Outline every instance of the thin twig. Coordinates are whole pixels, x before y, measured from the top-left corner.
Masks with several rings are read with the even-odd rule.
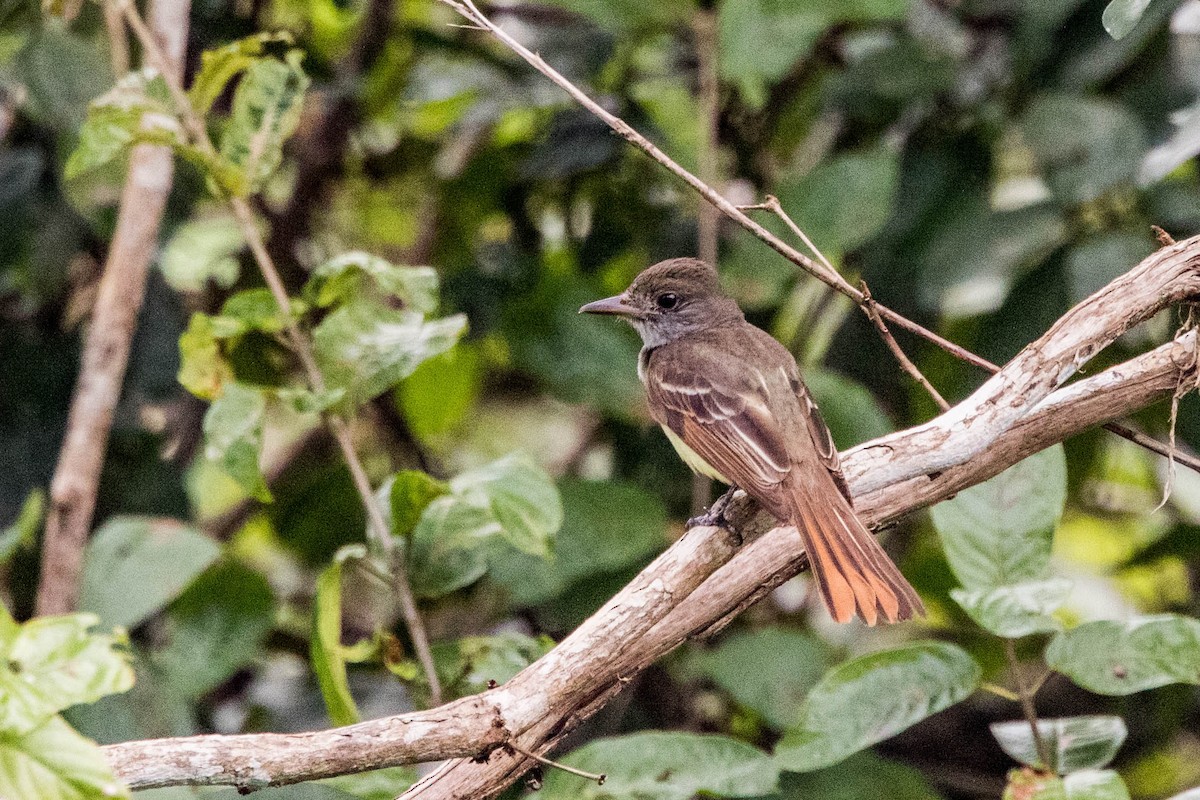
[[[420,617],[404,564],[397,556],[393,539],[362,463],[355,450],[349,425],[343,417],[327,412],[323,418],[338,445],[368,517],[368,534],[378,549],[388,557],[393,575],[395,593],[412,642],[429,684],[431,704],[438,705],[441,701],[441,690],[424,625]],[[228,201],[266,284],[282,313],[287,341],[298,359],[311,389],[321,395],[327,388],[310,343],[298,327],[290,312],[290,300],[282,279],[267,249],[250,205],[243,197],[227,197]],[[196,112],[178,78],[164,76],[176,107],[195,144],[207,155],[215,156],[216,148],[209,137],[203,120]],[[131,1],[123,0],[122,7],[126,20],[146,52],[148,59],[157,67],[164,57]]]
[[[119,401],[133,337],[144,296],[147,271],[154,253],[173,174],[173,157],[169,148],[141,143],[133,148],[119,204],[117,223],[101,278],[85,342],[63,442],[50,489],[50,502],[43,541],[41,571],[35,609],[39,615],[73,612],[78,602],[85,546],[93,518],[99,483],[115,410]],[[144,25],[145,34],[159,52],[158,68],[166,76],[176,77],[181,74],[190,0],[157,0],[150,4],[152,30]],[[157,45],[160,38],[169,44],[165,49]]]
[[[114,3],[104,1],[102,5],[106,30],[108,36],[110,61],[114,75],[117,79],[129,72],[131,64],[130,59],[128,37],[121,11]]]
[[[1015,702],[1020,702],[1020,695],[1004,687],[994,683],[988,682],[984,682],[980,684],[980,689],[1003,699]]]
[[[599,786],[603,786],[607,779],[607,775],[588,772],[550,759],[527,750],[511,742],[506,747],[527,758],[533,760],[545,766],[551,767],[595,782]]]
[[[864,280],[860,285],[866,298],[865,309],[868,317],[893,355],[907,374],[927,391],[934,401],[943,412],[949,410],[950,405],[913,362],[908,357],[892,335],[890,331],[875,307],[875,303]]]
[[[1025,718],[1029,725],[1036,750],[1039,759],[1046,770],[1054,770],[1054,765],[1051,759],[1049,748],[1039,729],[1034,697],[1040,685],[1032,686],[1026,684],[1022,675],[1016,653],[1015,640],[1008,638],[1005,642],[1005,653],[1007,662],[1017,688],[1017,694]]]
[[[480,11],[472,0],[439,0],[488,31],[524,60],[566,92],[588,111],[603,121],[618,134],[686,183],[723,213],[788,260],[827,285],[851,298],[861,309],[864,299],[861,292],[850,284],[835,270],[804,255],[760,225],[709,185],[680,165],[623,120],[605,109],[541,58],[512,37]],[[994,374],[999,370],[998,366],[883,305],[875,302],[874,307],[879,316],[891,323],[931,342],[957,358]],[[1145,436],[1131,436],[1128,427],[1109,423],[1104,428],[1166,457],[1170,456],[1170,448]],[[1200,473],[1200,458],[1177,456],[1177,461]]]

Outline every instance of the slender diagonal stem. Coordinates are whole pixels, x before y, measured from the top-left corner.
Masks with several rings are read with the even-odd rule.
[[[415,651],[427,679],[432,706],[441,704],[441,689],[424,624],[420,616],[405,566],[397,556],[392,536],[362,463],[356,452],[348,422],[340,416],[326,412],[322,417],[338,445],[368,518],[368,534],[378,549],[387,556],[392,571],[394,591]],[[291,303],[283,281],[267,249],[250,204],[244,198],[231,196],[227,199],[260,272],[283,316],[286,340],[299,361],[311,389],[319,395],[327,389],[310,342],[291,315]],[[179,114],[194,144],[206,155],[215,156],[217,151],[207,132],[204,122],[192,105],[180,81],[164,73],[164,77]],[[121,8],[127,22],[144,49],[150,63],[162,72],[163,55],[132,2],[123,0]]]
[[[1054,768],[1048,745],[1041,733],[1038,724],[1038,719],[1034,699],[1036,693],[1041,684],[1031,685],[1025,682],[1016,653],[1015,642],[1012,638],[1007,638],[1005,642],[1005,653],[1010,672],[1017,689],[1016,693],[1019,699],[1023,714],[1030,727],[1032,737],[1038,757],[1046,771]]]

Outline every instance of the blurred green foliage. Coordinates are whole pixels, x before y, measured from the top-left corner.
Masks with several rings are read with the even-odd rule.
[[[187,86],[217,149],[197,147],[156,75],[112,75],[102,11],[89,3],[69,25],[26,4],[0,3],[0,516],[4,602],[18,620],[31,614],[43,493],[54,468],[99,265],[111,239],[129,145],[146,140],[176,147],[178,169],[107,457],[82,589],[85,615],[0,625],[6,652],[39,641],[36,680],[22,683],[18,656],[0,674],[0,796],[100,797],[112,781],[95,750],[64,721],[98,742],[207,731],[304,730],[423,705],[429,694],[391,593],[379,541],[366,546],[363,505],[318,415],[345,415],[432,633],[438,674],[453,697],[508,679],[603,603],[676,536],[689,513],[691,478],[646,416],[636,375],[637,337],[609,320],[578,317],[579,304],[618,291],[649,262],[696,252],[698,199],[499,45],[432,0],[196,0],[191,10]],[[1005,361],[1074,304],[1154,250],[1153,223],[1180,239],[1199,232],[1200,18],[1183,0],[669,0],[556,0],[492,6],[495,20],[689,168],[701,162],[697,15],[716,14],[721,190],[744,203],[772,194],[850,280],[866,280],[876,298],[994,361]],[[782,587],[713,643],[693,643],[655,667],[579,733],[565,762],[610,775],[605,787],[550,771],[543,792],[555,797],[1015,797],[1165,797],[1200,783],[1194,728],[1198,661],[1200,480],[1179,473],[1170,503],[1156,511],[1168,470],[1150,454],[1095,431],[1037,456],[892,531],[887,543],[930,607],[929,619],[885,630],[831,627],[801,578]],[[739,229],[721,228],[722,278],[752,318],[795,352],[841,448],[929,418],[937,408],[898,368],[869,323]],[[224,198],[251,197],[292,301],[281,311],[264,285]],[[901,335],[903,347],[948,399],[965,397],[981,376],[927,343]],[[391,797],[416,775],[392,770],[291,789],[286,797]],[[1007,651],[1044,680],[1037,697],[1047,766],[1018,704],[974,690],[1014,685]],[[1170,337],[1178,322],[1166,312],[1099,355],[1098,369]],[[313,341],[324,389],[305,384],[284,330],[292,324]],[[1200,449],[1200,407],[1189,396],[1178,409],[1180,446]],[[136,684],[116,638],[87,631],[96,622],[127,628]],[[1163,405],[1136,415],[1139,426],[1165,436],[1169,413]]]

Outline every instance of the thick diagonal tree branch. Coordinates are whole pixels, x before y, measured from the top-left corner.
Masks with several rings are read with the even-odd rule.
[[[119,205],[115,232],[99,283],[99,288],[85,340],[77,383],[73,394],[66,432],[50,488],[51,501],[43,540],[41,575],[35,610],[40,615],[65,613],[74,610],[78,600],[84,548],[92,522],[100,476],[116,406],[120,398],[132,340],[144,296],[147,271],[155,251],[161,221],[172,184],[173,155],[169,147],[139,143],[132,151]],[[186,43],[190,0],[155,0],[149,4],[149,26],[164,55],[163,72],[180,81]]]
[[[229,784],[247,787],[289,783],[391,765],[455,758],[411,789],[406,798],[489,798],[514,779],[532,762],[499,746],[509,742],[530,753],[542,753],[619,691],[637,672],[687,639],[718,627],[743,608],[807,566],[796,531],[778,527],[745,495],[734,492],[720,502],[716,526],[693,527],[597,613],[544,657],[501,687],[428,711],[385,718],[333,730],[307,733],[202,736],[120,744],[104,748],[118,776],[136,788],[185,784]],[[1200,289],[1200,241],[1198,237],[1160,251],[1073,310],[966,401],[928,424],[870,441],[844,454],[843,463],[860,515],[875,526],[952,495],[999,472],[1028,455],[1072,435],[1170,396],[1182,380],[1194,375],[1197,350],[1192,332],[1116,367],[1063,388],[1058,387],[1102,346],[1170,301],[1189,299]]]

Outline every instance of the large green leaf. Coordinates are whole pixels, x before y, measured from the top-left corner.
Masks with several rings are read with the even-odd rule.
[[[1057,635],[1046,650],[1046,663],[1090,691],[1110,695],[1125,695],[1174,683],[1200,684],[1200,620],[1170,614],[1139,617],[1124,621],[1099,621],[1086,623]]]
[[[1095,770],[1107,766],[1115,756],[1127,735],[1125,723],[1119,716],[1097,715],[1038,720],[1039,736],[1047,746],[1052,764],[1042,765],[1028,720],[993,723],[989,728],[1003,750],[1016,761],[1037,768],[1047,767],[1059,774],[1068,774],[1082,770]]]
[[[1129,790],[1119,773],[1113,770],[1081,770],[1067,775],[1063,780],[1067,800],[1130,800]]]
[[[220,548],[211,538],[173,521],[140,517],[120,517],[109,521],[93,535],[86,550],[80,604],[82,610],[94,612],[105,626],[134,627],[172,601],[220,555]]]
[[[788,730],[776,749],[776,759],[785,770],[806,771],[831,765],[860,750],[894,735],[970,695],[979,684],[981,673],[979,666],[966,652],[951,644],[932,642],[919,642],[857,658],[835,667],[811,691],[799,711],[799,721]]]
[[[769,756],[749,745],[726,737],[677,732],[648,732],[594,741],[560,759],[576,769],[607,775],[604,785],[558,770],[549,771],[539,797],[543,800],[689,800],[700,793],[724,797],[749,797],[775,791],[778,779],[778,768]]]
[[[425,441],[453,432],[468,419],[479,398],[484,378],[485,365],[478,348],[466,342],[460,342],[457,346],[422,363],[400,386],[399,399],[406,420],[418,440]]]
[[[342,624],[341,580],[343,565],[342,560],[336,560],[317,577],[314,629],[310,642],[310,658],[331,720],[337,727],[359,721],[359,712],[349,688],[345,658],[341,642]]]
[[[1133,30],[1152,0],[1110,0],[1102,15],[1102,20],[1105,30],[1115,39],[1121,39]]]
[[[891,214],[898,176],[898,154],[884,149],[835,156],[799,179],[786,181],[777,192],[782,206],[813,242],[830,258],[834,258],[863,244],[881,228]]]
[[[499,526],[498,534],[515,548],[528,554],[543,557],[549,556],[551,543],[563,521],[563,509],[557,490],[549,476],[525,453],[513,453],[484,466],[458,475],[450,481],[451,491],[465,503],[488,512]]]
[[[1092,201],[1114,186],[1124,183],[1132,183],[1148,146],[1142,124],[1131,110],[1114,102],[1063,93],[1038,95],[1031,103],[1022,121],[1024,138],[1046,171],[1046,179],[1055,195],[1064,203],[1079,203]]]
[[[299,123],[302,100],[309,81],[300,66],[301,54],[297,51],[290,51],[285,60],[266,59],[256,60],[248,65],[234,95],[230,119],[220,140],[220,152],[224,162],[234,169],[223,173],[223,188],[236,196],[246,196],[259,190],[281,162],[283,144]]]
[[[803,699],[818,682],[830,665],[831,657],[828,646],[813,636],[799,631],[776,628],[767,628],[759,631],[734,634],[714,650],[697,652],[687,660],[688,673],[704,675],[726,690],[741,704],[759,713],[773,726],[782,729],[796,722]]]
[[[1042,579],[1049,563],[1054,528],[1061,513],[1066,495],[1066,467],[1062,446],[1056,446],[1029,457],[988,481],[962,491],[952,499],[938,504],[932,510],[932,517],[954,574],[966,589],[983,589]]]
[[[205,440],[205,457],[218,465],[236,481],[246,492],[259,501],[270,502],[273,498],[259,467],[259,459],[262,442],[263,422],[266,406],[263,393],[257,389],[234,382],[225,384],[220,395],[207,411],[203,424]]]
[[[364,292],[363,281],[370,281],[382,294],[402,300],[408,308],[423,313],[432,312],[438,305],[438,275],[432,268],[421,266],[397,266],[380,257],[359,250],[342,254],[321,264],[313,272],[306,291],[318,306],[325,307],[350,301]]]
[[[1064,604],[1073,585],[1067,579],[1048,579],[996,587],[970,590],[954,589],[949,593],[977,624],[992,633],[1007,638],[1017,638],[1036,633],[1054,632],[1062,629],[1062,624],[1050,615]]]
[[[21,800],[102,800],[129,797],[129,791],[114,778],[108,763],[95,743],[81,736],[59,717],[51,717],[34,730],[24,733],[0,730],[0,797]]]
[[[884,759],[869,751],[863,751],[829,767],[806,773],[783,773],[779,794],[762,797],[757,800],[809,800],[816,797],[822,800],[863,800],[879,796],[882,787],[886,787],[887,800],[942,800],[920,772],[914,768]]]
[[[236,256],[244,246],[244,235],[240,226],[231,215],[215,214],[190,220],[177,227],[158,258],[159,267],[167,282],[178,291],[200,292],[209,281],[223,288],[230,288],[239,277],[240,269]]]
[[[429,503],[450,490],[449,485],[432,477],[427,473],[417,470],[402,470],[393,476],[388,492],[391,528],[394,535],[405,536],[413,531]]]
[[[17,734],[27,734],[60,711],[76,704],[92,702],[107,695],[126,691],[133,685],[134,677],[127,653],[117,648],[118,641],[110,635],[88,632],[99,621],[95,615],[85,613],[36,618],[20,625],[13,621],[7,610],[0,606],[0,665],[0,723],[0,730]]]
[[[354,404],[362,403],[384,392],[412,373],[422,361],[452,348],[467,328],[466,318],[461,314],[427,322],[421,313],[409,310],[396,310],[369,299],[356,299],[334,311],[319,324],[314,333],[314,344],[317,361],[329,387],[346,389],[348,401]]]
[[[188,93],[193,107],[201,116],[207,114],[213,104],[222,94],[230,81],[262,59],[265,47],[274,43],[290,44],[292,39],[289,33],[256,33],[220,47],[207,50],[201,54],[201,65],[193,80]]]
[[[410,537],[410,552],[408,558],[414,591],[420,596],[433,597],[444,595],[475,582],[487,572],[487,560],[484,545],[488,539],[498,533],[499,525],[486,510],[463,503],[453,496],[443,496],[432,501],[425,509]]]
[[[459,696],[477,693],[497,684],[503,684],[527,666],[546,654],[554,645],[553,640],[545,637],[534,638],[515,631],[506,631],[490,636],[468,636],[451,643],[435,646],[434,652],[440,674],[444,675],[444,684]]]
[[[507,549],[491,553],[489,560],[492,578],[507,588],[517,605],[537,605],[564,593],[574,582],[596,575],[613,573],[641,565],[666,544],[667,513],[657,497],[632,484],[618,481],[586,481],[567,479],[559,483],[565,520],[554,541],[554,558],[548,560]],[[622,513],[614,514],[612,509],[620,509]]]
[[[192,699],[197,699],[226,680],[238,670],[258,657],[275,621],[275,604],[271,587],[263,575],[236,562],[230,561],[215,566],[201,575],[167,610],[168,640],[165,646],[154,652],[155,663],[162,669],[173,691]]]

